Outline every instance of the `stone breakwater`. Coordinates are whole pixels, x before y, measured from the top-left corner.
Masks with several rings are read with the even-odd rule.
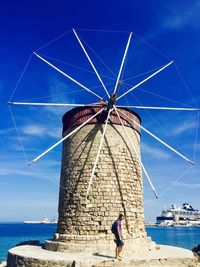
[[[8,267],[116,267],[114,266],[123,267],[134,267],[132,266],[149,267],[200,267],[200,264],[191,251],[184,249],[175,247],[165,246],[160,246],[155,250],[144,253],[133,253],[128,256],[124,257],[123,261],[116,261],[112,255],[114,254],[104,253],[106,254],[74,253],[53,252],[45,250],[38,246],[20,246],[22,247],[17,247],[10,250],[8,256]]]

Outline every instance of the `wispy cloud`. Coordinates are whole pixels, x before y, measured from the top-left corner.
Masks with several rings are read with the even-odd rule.
[[[61,127],[59,128],[60,127],[56,127],[52,129],[51,129],[48,134],[50,136],[56,138],[61,138],[62,136],[62,131]]]
[[[32,171],[28,170],[27,171],[23,170],[19,170],[15,168],[13,168],[13,166],[9,166],[5,167],[1,167],[0,170],[0,176],[14,175],[27,176],[32,176],[30,177],[36,176],[36,173]]]
[[[60,166],[61,162],[59,160],[55,160],[47,159],[39,164],[41,165],[39,166],[48,167],[48,168],[51,167]]]
[[[14,131],[16,130],[13,128],[6,128],[8,129],[0,130],[0,135],[5,135]]]
[[[191,149],[194,150],[194,149],[200,151],[200,143],[196,142],[198,143],[193,144],[195,143],[190,143],[184,144],[184,148],[187,148],[191,150]]]
[[[13,151],[23,151],[23,148],[19,141],[18,137],[17,137],[13,140],[15,140],[13,143],[9,143],[9,149]],[[28,152],[26,151],[37,152],[38,150],[38,149],[31,147],[26,148],[28,147],[26,147],[25,151]],[[28,140],[29,142],[29,138],[23,138],[23,141],[27,141]],[[15,155],[14,157],[16,158],[17,156]]]
[[[147,154],[148,154],[148,155],[151,159],[162,158],[170,158],[170,155],[166,152],[163,151],[163,150],[156,147],[151,146],[146,143],[142,143],[141,145],[142,153]]]
[[[60,138],[61,136],[61,132],[62,132],[61,128],[56,127],[54,128],[48,129],[50,128],[46,125],[47,126],[36,124],[29,124],[31,125],[26,125],[22,127],[21,128],[21,132],[24,134],[32,136],[42,137],[49,136],[55,138]]]
[[[43,136],[45,132],[45,128],[43,126],[39,125],[27,125],[21,128],[21,129],[24,134],[33,135],[39,136]]]
[[[50,103],[74,103],[74,101],[73,97],[66,96],[68,88],[66,84],[56,79],[51,79],[49,83],[49,88],[51,96],[52,95],[50,99],[49,100]],[[56,115],[62,115],[67,111],[70,109],[67,107],[58,107],[48,106],[44,108],[46,109],[45,110],[52,113]]]
[[[200,188],[200,183],[193,183],[195,182],[190,183],[176,182],[178,183],[174,183],[173,186],[181,187],[192,188]]]
[[[192,3],[189,3],[188,1],[188,5],[182,5],[182,6],[178,4],[171,5],[170,15],[169,13],[168,17],[167,15],[163,23],[163,27],[171,29],[179,29],[183,28],[187,26],[190,26],[195,28],[199,27],[200,23],[199,17],[200,9],[200,1],[198,0],[196,1],[192,1]]]
[[[171,135],[178,135],[184,132],[192,129],[192,130],[197,127],[197,125],[195,121],[193,120],[194,121],[190,121],[186,120],[188,121],[183,121],[180,125],[180,122],[175,128],[171,130]]]
[[[195,30],[199,31],[198,30],[200,26],[199,14],[200,12],[200,0],[196,0],[192,1],[192,3],[188,1],[182,2],[178,1],[174,1],[169,4],[168,1],[162,2],[162,5],[164,12],[160,12],[160,8],[159,11],[157,18],[155,21],[156,23],[152,30],[147,32],[143,37],[146,41],[148,41],[152,40],[161,35],[168,33],[169,31],[180,30],[187,28],[185,27]]]
[[[58,186],[59,186],[59,172],[54,170],[55,166],[57,169],[57,163],[49,161],[46,165],[45,168],[41,172],[38,168],[32,167],[24,166],[24,169],[20,169],[19,167],[19,162],[18,164],[13,162],[12,164],[5,164],[5,166],[1,166],[0,169],[0,177],[12,177],[12,179],[14,179],[18,176],[19,177],[27,177],[37,179],[46,180]],[[20,167],[23,168],[21,165]],[[12,167],[15,166],[15,168]],[[53,166],[53,170],[52,168]],[[51,172],[50,170],[51,168]]]

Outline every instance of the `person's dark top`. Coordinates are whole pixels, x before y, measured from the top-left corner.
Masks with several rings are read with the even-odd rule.
[[[117,237],[118,235],[118,228],[120,233],[119,239],[122,235],[122,229],[121,220],[119,218],[116,220],[117,230]]]
[[[117,246],[117,247],[121,247],[125,245],[124,244],[122,234],[122,227],[121,220],[119,218],[115,221],[116,223],[116,229],[115,238],[115,242]],[[119,230],[120,236],[118,233],[118,228]]]

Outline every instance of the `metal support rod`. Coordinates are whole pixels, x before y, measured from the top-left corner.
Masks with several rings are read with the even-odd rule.
[[[134,124],[135,124],[140,127],[140,128],[146,132],[155,139],[168,148],[176,154],[178,155],[185,160],[193,165],[194,165],[194,162],[193,162],[189,159],[176,150],[166,143],[159,138],[148,130],[134,120],[128,117],[128,116],[118,109],[118,113],[119,112],[124,116],[130,120],[134,122]]]
[[[71,107],[76,106],[74,107],[83,106],[101,106],[101,104],[92,104],[94,103],[88,104],[81,104],[63,103],[53,103],[35,102],[8,102],[9,105],[20,105],[37,106],[67,106]],[[127,108],[144,109],[148,109],[163,110],[188,111],[199,111],[200,109],[200,108],[183,108],[165,107],[157,107],[139,106],[128,106],[116,105],[117,108]]]
[[[60,73],[66,77],[70,80],[72,81],[78,85],[83,88],[87,91],[91,93],[97,97],[101,100],[104,99],[97,94],[82,84],[67,74],[55,66],[45,59],[39,55],[37,53],[33,52],[36,56],[47,64],[51,67],[56,70]]]
[[[148,80],[163,70],[173,63],[173,61],[170,62],[164,66],[154,73],[149,76],[145,79],[140,82],[131,88],[126,92],[122,94],[122,95],[117,98],[117,100],[118,100],[127,94],[131,91],[135,89]]]
[[[152,106],[154,107],[148,106],[128,106],[116,105],[116,107],[121,108],[128,108],[143,109],[161,110],[171,110],[175,111],[173,110],[178,111],[199,111],[200,109],[200,108],[184,108],[168,107],[158,107]]]
[[[124,64],[125,60],[127,54],[131,39],[133,33],[131,32],[129,35],[128,41],[126,47],[123,58],[121,64],[120,68],[116,82],[115,87],[113,94],[115,94],[117,89],[118,84],[121,74]]]
[[[154,186],[153,185],[149,176],[144,166],[138,153],[137,152],[136,148],[135,148],[133,143],[125,127],[123,122],[122,121],[121,117],[120,117],[118,112],[115,106],[114,107],[115,111],[118,117],[123,128],[130,143],[140,163],[145,174],[152,189],[154,193],[156,198],[158,198],[158,195],[156,191]]]
[[[78,104],[62,103],[47,103],[31,102],[8,102],[8,104],[13,105],[21,105],[36,106],[67,106],[72,107],[76,106],[74,107],[79,106],[77,107],[82,106],[103,106],[100,104]]]
[[[95,161],[92,171],[90,179],[87,190],[86,195],[86,200],[87,198],[89,193],[93,178],[97,163],[98,163],[98,158],[99,160],[100,153],[104,139],[105,134],[106,132],[108,121],[110,116],[110,112],[113,110],[111,108],[108,112],[107,118],[106,121],[103,132],[100,143],[99,147]]]
[[[63,138],[50,147],[41,154],[34,159],[30,162],[27,164],[29,165],[35,162],[46,154],[58,145],[69,137],[80,129],[86,124],[94,118],[104,110],[106,108],[102,108],[102,109],[90,118],[87,120],[82,124],[76,128],[71,132],[68,134]]]
[[[73,31],[79,43],[85,54],[93,69],[97,76],[105,91],[108,97],[110,98],[110,96],[105,86],[105,85],[102,80],[97,70],[89,56],[79,37],[74,28]]]

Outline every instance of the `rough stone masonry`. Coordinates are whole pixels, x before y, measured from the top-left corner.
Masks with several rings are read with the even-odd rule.
[[[114,243],[111,231],[111,226],[113,222],[121,212],[125,215],[123,234],[124,233],[125,242],[130,251],[145,249],[153,246],[151,240],[147,238],[144,225],[143,192],[141,166],[138,157],[134,152],[114,110],[110,118],[97,166],[94,175],[88,198],[86,198],[86,193],[95,159],[101,139],[107,113],[104,112],[69,138],[64,141],[63,148],[60,189],[59,202],[59,209],[58,232],[55,236],[55,241],[46,241],[46,248],[50,250],[71,252],[80,251],[100,252],[113,250]],[[103,102],[102,105],[92,107],[76,108],[66,113],[63,117],[63,137],[71,131],[99,111],[104,106]],[[122,120],[130,136],[139,155],[140,155],[140,129],[130,120],[122,116]],[[120,110],[138,123],[141,122],[140,117],[135,113],[127,109]]]

